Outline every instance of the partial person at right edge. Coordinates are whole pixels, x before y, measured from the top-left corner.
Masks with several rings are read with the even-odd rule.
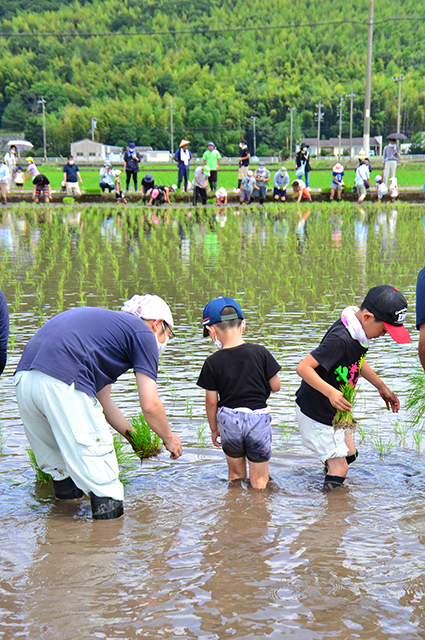
[[[419,336],[418,353],[420,362],[425,372],[425,265],[418,275],[416,287],[416,327],[419,332]]]
[[[0,375],[2,374],[5,368],[7,360],[7,349],[9,333],[9,315],[7,303],[6,298],[4,293],[0,289]]]

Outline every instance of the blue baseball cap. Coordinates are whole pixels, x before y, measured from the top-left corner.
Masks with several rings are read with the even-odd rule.
[[[205,307],[203,311],[203,328],[204,326],[203,334],[206,338],[209,334],[206,327],[219,322],[237,319],[243,320],[244,318],[241,308],[237,301],[230,297],[219,297],[209,302]],[[236,309],[234,313],[222,316],[222,311],[226,306],[230,306]]]

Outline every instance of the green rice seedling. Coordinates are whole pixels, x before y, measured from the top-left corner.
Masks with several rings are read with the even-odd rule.
[[[403,425],[400,424],[398,420],[397,419],[394,426],[394,430],[396,434],[402,443],[406,442],[407,435],[411,427],[408,423],[404,423]]]
[[[409,416],[409,418],[413,426],[418,426],[423,420],[425,412],[425,374],[422,368],[417,367],[413,374],[408,378],[409,386],[409,392],[407,397],[406,406]]]
[[[7,436],[4,435],[3,429],[0,424],[0,455],[3,455],[4,453],[4,448],[7,440]]]
[[[366,438],[366,433],[362,426],[358,423],[357,422],[356,429],[360,436],[360,443],[364,442]]]
[[[391,437],[386,444],[379,434],[372,434],[372,440],[380,456],[381,457],[387,454],[389,454],[394,445],[394,441]]]
[[[424,433],[422,429],[417,430],[419,431],[413,432],[413,437],[417,450],[420,451],[421,443],[423,436]]]
[[[114,433],[113,438],[114,447],[119,467],[119,480],[125,485],[130,482],[129,474],[137,469],[137,465],[134,463],[135,455],[133,452],[128,450],[128,442],[120,433]]]
[[[190,404],[188,399],[186,399],[186,408],[188,415],[189,418],[192,422],[193,414],[193,406],[194,405]]]
[[[280,422],[278,426],[280,430],[281,436],[284,443],[287,444],[292,436],[295,430],[295,427],[289,425],[285,422]]]
[[[136,455],[141,459],[157,455],[162,450],[162,442],[160,437],[156,434],[152,432],[141,411],[138,416],[133,418],[131,422],[134,431],[127,430],[126,435]]]
[[[71,204],[75,202],[75,199],[73,197],[69,197],[67,196],[63,198],[62,202],[65,204]]]
[[[197,440],[197,444],[199,448],[205,448],[207,444],[207,439],[205,433],[207,426],[205,423],[201,423],[198,425],[196,425]]]
[[[50,475],[41,470],[36,460],[34,453],[30,447],[26,447],[26,449],[29,459],[32,468],[33,468],[37,481],[41,483],[49,483],[52,479]]]

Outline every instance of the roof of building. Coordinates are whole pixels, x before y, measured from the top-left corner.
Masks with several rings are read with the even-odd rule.
[[[320,140],[320,147],[332,147],[339,146],[340,142],[338,137],[333,137],[328,139]],[[317,137],[315,138],[304,138],[300,144],[307,144],[310,146],[317,146]],[[363,137],[352,137],[352,146],[362,146],[363,142]],[[341,138],[341,146],[350,146],[350,138]],[[370,146],[379,146],[380,144],[375,137],[370,137]]]

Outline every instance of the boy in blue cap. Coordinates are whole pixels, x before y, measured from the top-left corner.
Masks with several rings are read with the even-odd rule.
[[[354,429],[348,425],[333,425],[337,409],[344,412],[351,411],[352,405],[344,396],[342,390],[346,384],[355,387],[360,375],[375,387],[389,409],[396,413],[401,405],[395,393],[390,390],[364,360],[371,340],[387,333],[398,343],[412,342],[410,336],[403,324],[407,310],[407,303],[403,295],[394,286],[380,285],[370,289],[360,307],[351,306],[344,309],[340,317],[328,330],[318,347],[303,359],[296,369],[303,381],[296,393],[296,414],[303,444],[317,454],[326,467],[326,474],[323,490],[328,492],[341,486],[348,472],[348,465],[358,458],[352,435]]]
[[[280,381],[277,375],[281,367],[267,349],[261,345],[243,342],[242,335],[245,329],[245,323],[241,309],[237,301],[229,297],[220,297],[209,302],[203,310],[204,337],[210,336],[218,351],[206,359],[196,384],[206,390],[206,410],[213,444],[218,447],[222,446],[228,465],[228,480],[241,479],[246,478],[246,458],[249,465],[250,484],[253,488],[264,489],[269,481],[268,462],[271,456],[271,419],[267,405],[267,399],[272,391],[276,392],[280,390]]]

